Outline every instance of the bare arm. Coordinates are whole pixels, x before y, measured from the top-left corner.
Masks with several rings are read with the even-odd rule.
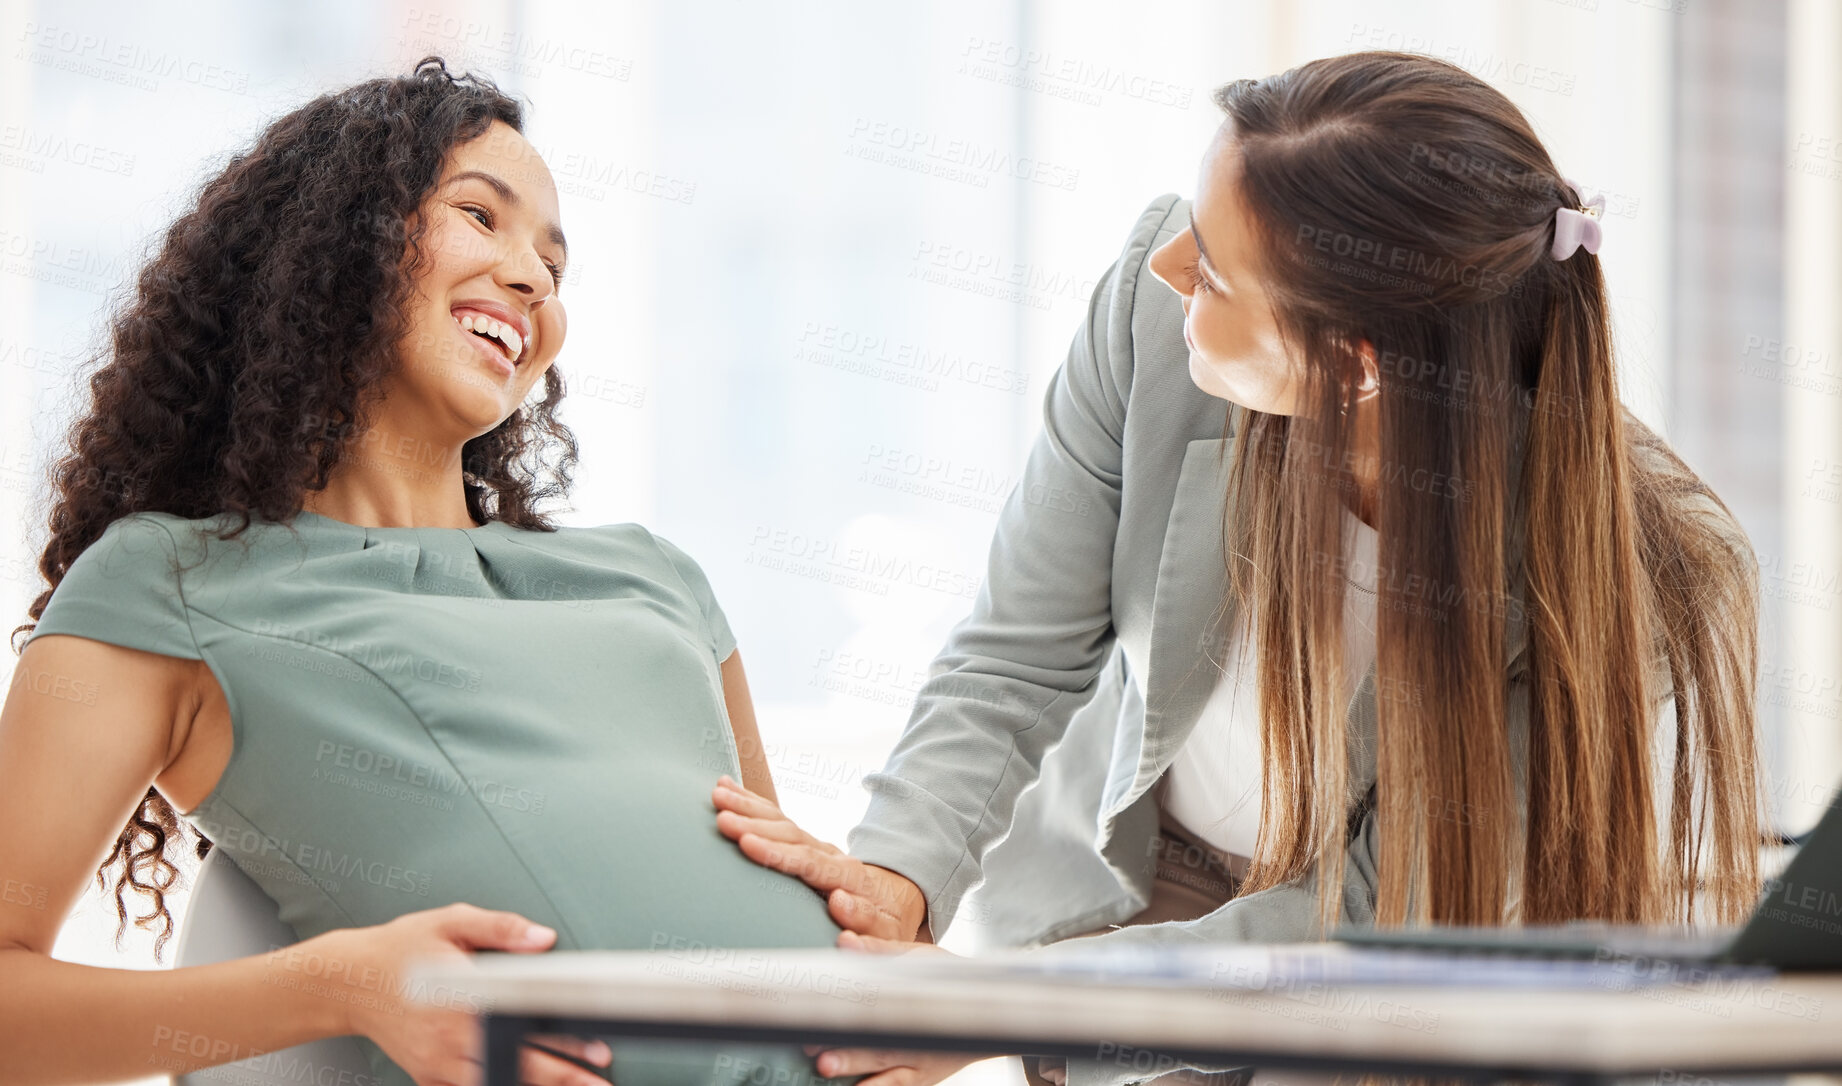
[[[196,706],[194,670],[202,664],[71,636],[49,635],[31,641],[20,657],[0,717],[0,855],[0,970],[9,980],[0,991],[0,1083],[97,1083],[184,1072],[348,1031],[340,1004],[275,982],[288,963],[256,957],[176,970],[110,969],[60,962],[49,957],[56,935],[82,890],[155,779],[176,760],[182,723]]]
[[[473,1086],[480,1080],[477,1005],[411,1005],[397,986],[412,962],[488,949],[537,953],[552,944],[556,933],[528,935],[529,920],[512,913],[458,904],[408,914],[387,924],[336,930],[273,952],[209,965],[166,970],[113,969],[78,965],[49,957],[59,927],[149,787],[180,760],[208,673],[205,663],[136,650],[77,636],[47,634],[30,642],[22,653],[0,719],[0,861],[0,974],[0,1083],[103,1083],[190,1072],[333,1036],[365,1034],[417,1080]],[[607,1080],[529,1046],[521,1054],[521,1080],[552,1086],[598,1086]],[[610,1057],[575,1038],[545,1037],[551,1046],[605,1066]]]
[[[738,649],[722,662],[721,669],[726,705],[738,752],[742,775],[742,783],[750,790],[778,804],[769,767],[764,751],[740,654]]]

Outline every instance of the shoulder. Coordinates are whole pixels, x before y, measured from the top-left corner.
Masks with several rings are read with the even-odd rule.
[[[690,555],[667,538],[636,522],[621,522],[580,529],[563,528],[563,532],[578,532],[589,538],[612,566],[632,572],[649,571],[660,580],[697,591],[704,580],[701,569]]]
[[[168,555],[190,560],[217,549],[224,541],[216,538],[219,533],[230,532],[239,525],[241,518],[236,513],[223,512],[204,517],[190,518],[160,510],[141,510],[125,514],[110,522],[92,546],[97,548],[106,542],[109,548],[164,547]],[[267,529],[287,530],[287,526],[272,524],[252,515],[251,523],[239,537],[246,544]]]
[[[191,617],[174,526],[185,522],[168,514],[137,512],[113,520],[68,565],[34,626],[33,639],[52,633],[66,633],[150,652],[196,660],[201,656],[191,630]]]
[[[1625,408],[1624,425],[1636,514],[1639,550],[1658,606],[1653,618],[1653,689],[1666,699],[1678,680],[1669,656],[1674,641],[1669,626],[1681,616],[1721,612],[1749,627],[1756,627],[1761,563],[1747,532],[1732,511],[1666,441]]]
[[[1193,440],[1222,438],[1225,421],[1231,434],[1243,409],[1199,389],[1190,374],[1184,328],[1186,318],[1181,295],[1150,271],[1150,254],[1176,236],[1190,230],[1190,201],[1167,193],[1151,201],[1139,215],[1089,312],[1089,334],[1103,378],[1117,394],[1122,425],[1126,414],[1135,414],[1146,421],[1139,427],[1150,447],[1160,450],[1155,473],[1168,474],[1161,457],[1174,448],[1180,463],[1184,445]]]
[[[161,577],[171,573],[178,554],[178,544],[173,522],[186,523],[183,519],[161,512],[139,511],[126,514],[110,522],[97,537],[73,560],[70,570],[77,573],[79,565],[92,576],[98,575],[109,578],[150,576]]]
[[[1138,256],[1142,266],[1144,255],[1174,234],[1188,229],[1190,202],[1171,192],[1154,198],[1140,214],[1130,234],[1121,256]]]
[[[1181,302],[1175,292],[1158,283],[1147,265],[1152,252],[1179,231],[1189,229],[1189,204],[1172,193],[1154,198],[1138,215],[1113,261],[1098,280],[1090,297],[1086,320],[1067,370],[1070,380],[1089,389],[1089,397],[1109,411],[1114,428],[1121,426],[1133,393],[1134,380],[1142,353],[1159,360],[1171,349],[1183,350]]]
[[[696,566],[688,554],[670,541],[637,522],[617,522],[590,526],[562,525],[551,531],[517,532],[517,540],[526,545],[587,560],[627,573],[663,573],[669,579],[676,579],[684,565]]]
[[[657,564],[669,556],[669,544],[638,522],[620,522],[581,528],[561,528],[562,533],[580,533],[583,539],[590,541],[604,553],[618,559],[624,559],[627,564]]]
[[[1176,234],[1189,228],[1189,201],[1172,194],[1164,194],[1152,200],[1138,216],[1116,260],[1111,281],[1110,293],[1116,300],[1129,306],[1137,293],[1139,285],[1148,273],[1147,267],[1150,254]]]
[[[624,547],[649,547],[659,570],[658,581],[676,595],[686,611],[698,615],[715,660],[721,663],[735,650],[735,634],[708,578],[697,561],[670,540],[636,524],[603,526]]]
[[[241,527],[241,515],[225,512],[194,519],[163,511],[146,510],[125,514],[110,523],[69,568],[75,574],[80,563],[107,571],[149,580],[184,594],[206,582],[224,586],[270,575],[279,562],[297,560],[297,550],[279,543],[313,527],[298,528],[253,517],[247,527]]]
[[[636,522],[616,522],[581,528],[565,526],[558,530],[559,536],[577,532],[601,546],[630,551],[649,552],[655,549],[652,533],[643,525]]]
[[[703,596],[709,594],[708,580],[699,563],[686,551],[667,538],[635,524],[636,529],[643,534],[656,553],[661,556],[679,581],[695,595]]]
[[[99,539],[138,541],[164,541],[169,547],[176,544],[174,525],[188,525],[196,523],[166,512],[156,511],[136,511],[121,516],[109,523]]]
[[[1756,563],[1751,541],[1738,519],[1706,483],[1663,438],[1625,407],[1623,411],[1626,446],[1633,470],[1632,487],[1638,496],[1640,516],[1673,520],[1681,529],[1693,531],[1699,536],[1720,541],[1741,556]]]

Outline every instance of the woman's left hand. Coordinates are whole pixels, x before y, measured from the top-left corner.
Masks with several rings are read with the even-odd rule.
[[[829,1076],[868,1075],[857,1086],[933,1086],[974,1062],[990,1058],[993,1054],[867,1049],[827,1049],[819,1045],[808,1045],[803,1047],[808,1056],[817,1056],[815,1064],[819,1074]],[[951,953],[929,943],[912,943],[867,936],[846,929],[838,937],[838,946],[870,953],[899,954],[914,951],[942,954]]]
[[[723,775],[712,792],[718,831],[734,840],[745,856],[761,865],[798,878],[826,897],[828,912],[840,928],[884,939],[930,941],[918,939],[925,917],[926,904],[919,887],[899,873],[858,860],[832,844],[817,839],[792,822],[775,802]]]

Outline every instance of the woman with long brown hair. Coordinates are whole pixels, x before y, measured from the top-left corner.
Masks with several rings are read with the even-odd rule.
[[[1757,560],[1726,506],[1619,401],[1597,217],[1508,98],[1457,66],[1421,55],[1369,51],[1317,60],[1265,79],[1232,81],[1214,95],[1226,116],[1203,160],[1194,203],[1160,197],[1140,218],[1045,397],[1044,431],[997,526],[987,583],[943,650],[844,853],[799,831],[770,801],[732,783],[715,790],[719,826],[748,855],[827,891],[845,944],[938,937],[983,879],[975,923],[989,940],[1029,946],[1080,936],[1150,942],[1321,939],[1330,925],[1523,924],[1586,918],[1634,922],[1738,921],[1759,892],[1755,721]],[[824,1073],[880,1072],[872,1086],[918,1086],[956,1067],[954,1058],[851,1051],[823,1054]],[[1082,1085],[1143,1077],[1132,1066],[1083,1060],[1066,1069]],[[1033,852],[1059,866],[1015,875]]]
[[[797,880],[759,870],[709,830],[708,784],[723,768],[771,791],[735,638],[695,560],[637,523],[559,528],[538,506],[567,490],[576,444],[560,420],[566,245],[551,173],[524,136],[521,103],[430,56],[409,73],[324,94],[278,119],[206,184],[137,279],[56,473],[40,593],[0,719],[0,977],[0,1082],[87,1083],[193,1071],[333,1036],[359,1036],[377,1084],[479,1082],[478,1007],[409,985],[407,962],[484,950],[635,949],[704,956],[711,947],[830,946],[839,929]],[[189,838],[182,820],[261,886],[302,941],[271,953],[169,970],[94,969],[52,959],[51,945],[89,875],[114,875],[119,917],[132,890],[153,900],[137,924],[172,932],[164,894],[176,885]],[[520,1080],[554,1086],[822,1081],[793,1045],[710,1046],[555,1038],[524,1051]],[[319,1081],[339,1069],[289,1061]]]

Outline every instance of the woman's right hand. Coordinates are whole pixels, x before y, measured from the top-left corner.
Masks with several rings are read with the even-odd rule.
[[[926,897],[913,881],[889,869],[864,862],[802,830],[772,802],[724,774],[713,793],[719,831],[736,842],[744,854],[757,863],[796,877],[827,896],[830,915],[842,928],[864,935],[903,942],[928,941],[920,930],[926,918]]]
[[[370,1038],[420,1086],[478,1086],[483,1077],[483,1034],[477,1015],[486,1009],[467,1000],[447,1006],[416,1000],[406,988],[410,960],[469,959],[472,951],[542,952],[554,943],[556,932],[514,913],[458,903],[404,915],[382,925],[333,931],[270,954],[271,969],[299,972],[301,984],[315,983],[333,990],[346,1008],[347,1032]],[[608,1080],[540,1049],[528,1047],[521,1054],[520,1082],[549,1086],[606,1086]],[[546,1035],[529,1039],[598,1066],[609,1066],[612,1054],[604,1042]]]

